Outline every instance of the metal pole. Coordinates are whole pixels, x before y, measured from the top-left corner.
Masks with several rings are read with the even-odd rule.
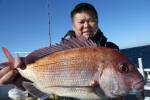
[[[143,67],[144,68],[143,66],[142,59],[143,58],[138,58],[138,61],[140,72],[143,76],[145,79],[144,71]]]

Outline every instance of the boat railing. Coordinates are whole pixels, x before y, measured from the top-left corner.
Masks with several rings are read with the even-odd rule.
[[[138,70],[142,75],[143,76],[145,81],[144,88],[144,92],[147,93],[145,92],[150,91],[150,68],[144,68],[142,58],[138,58],[138,62],[139,66]],[[150,100],[150,93],[148,96],[146,93],[144,100]]]

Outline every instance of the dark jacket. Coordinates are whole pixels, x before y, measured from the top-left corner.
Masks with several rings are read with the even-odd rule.
[[[89,38],[98,45],[101,46],[115,49],[115,50],[119,51],[119,48],[115,43],[107,41],[107,39],[103,34],[99,28],[97,32],[92,38]],[[64,39],[68,39],[71,38],[76,37],[75,34],[75,32],[71,30],[69,31],[68,31],[62,39],[62,43]]]

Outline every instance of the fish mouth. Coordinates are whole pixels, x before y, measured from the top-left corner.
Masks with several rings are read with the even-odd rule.
[[[144,89],[144,80],[143,79],[135,83],[134,82],[131,89],[132,90],[128,92],[131,93],[135,93],[142,92]]]
[[[139,81],[134,83],[133,84],[130,91],[128,91],[128,89],[123,91],[119,90],[116,90],[110,91],[110,95],[108,95],[112,98],[119,97],[120,96],[124,96],[129,93],[130,94],[137,94],[143,91],[144,89],[144,80],[143,79]]]

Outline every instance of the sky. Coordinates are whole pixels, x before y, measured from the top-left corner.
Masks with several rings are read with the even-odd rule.
[[[16,56],[16,52],[31,52],[37,49],[44,47],[49,46],[50,42],[49,41],[49,31],[48,16],[48,12],[50,12],[50,24],[51,42],[52,44],[59,43],[61,39],[67,31],[72,29],[72,26],[70,17],[70,13],[76,4],[83,2],[91,3],[96,9],[98,13],[99,21],[99,27],[108,39],[108,41],[111,41],[117,44],[121,49],[139,46],[146,45],[150,45],[150,0],[49,0],[49,9],[48,6],[48,0],[0,0],[0,62],[7,60],[3,53],[1,49],[2,47],[6,47],[11,52],[13,56]]]

